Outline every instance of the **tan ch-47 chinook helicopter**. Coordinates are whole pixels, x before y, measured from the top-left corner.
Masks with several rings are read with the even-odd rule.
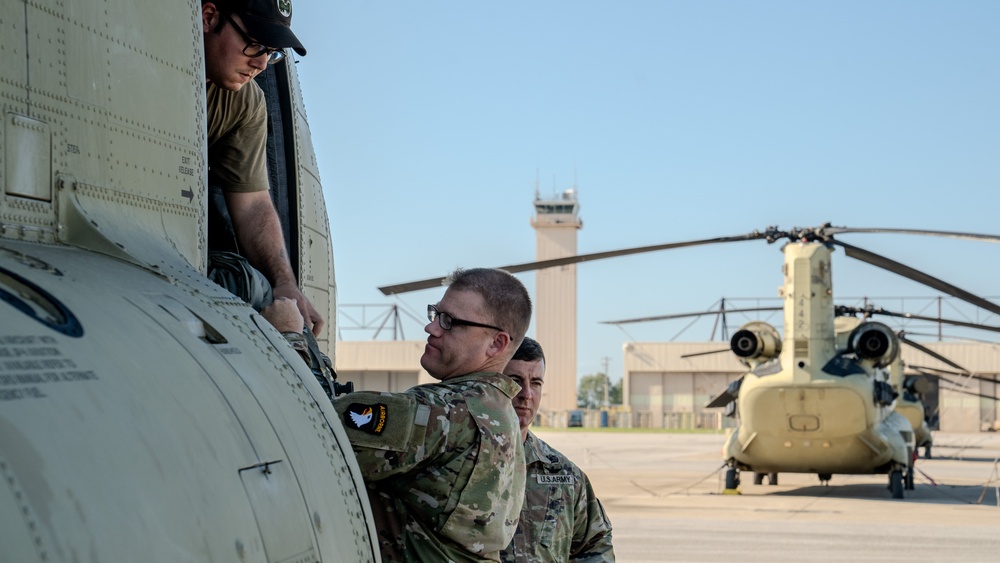
[[[180,561],[379,561],[374,528],[363,482],[345,432],[321,382],[275,329],[248,305],[207,279],[207,176],[205,71],[198,3],[119,0],[6,0],[0,4],[0,242],[0,560],[19,563],[65,561],[175,562]],[[305,294],[329,322],[317,346],[325,352],[335,316],[332,250],[324,202],[294,62],[285,59],[257,78],[269,101],[271,191],[285,225],[289,255]]]
[[[999,235],[920,230],[835,227],[828,224],[818,227],[781,231],[774,227],[744,235],[665,244],[576,256],[502,267],[513,273],[644,252],[749,240],[790,241],[784,245],[784,336],[767,323],[755,321],[741,328],[732,338],[732,349],[750,369],[738,382],[709,405],[735,407],[741,421],[724,446],[727,490],[737,490],[740,471],[753,471],[759,483],[765,474],[773,484],[779,472],[816,473],[824,483],[834,474],[887,474],[892,497],[901,498],[913,479],[913,454],[917,446],[914,428],[906,416],[894,409],[896,397],[904,387],[901,370],[894,375],[889,368],[899,357],[900,337],[885,324],[851,316],[836,316],[833,302],[831,256],[834,246],[841,246],[848,256],[903,276],[999,315],[1000,306],[941,280],[884,257],[836,239],[835,235],[851,233],[882,233],[930,235],[1000,243]],[[387,294],[423,289],[440,282],[441,277],[379,288]]]
[[[891,437],[885,442],[892,447],[903,448],[895,434],[905,438],[909,463],[900,478],[890,475],[890,488],[896,498],[901,498],[905,489],[914,489],[915,448],[925,448],[925,458],[930,456],[932,436],[927,420],[928,412],[923,397],[929,386],[926,378],[942,379],[952,384],[951,391],[973,394],[955,381],[929,368],[905,370],[898,345],[906,344],[958,370],[950,375],[994,380],[973,374],[947,358],[881,323],[869,321],[870,317],[878,315],[926,321],[1000,333],[1000,328],[971,322],[893,312],[869,304],[863,307],[834,306],[827,314],[832,315],[835,358],[805,382],[790,380],[782,363],[787,357],[782,355],[788,346],[774,326],[762,321],[748,321],[734,333],[728,348],[696,353],[688,356],[732,352],[749,370],[709,403],[707,408],[725,408],[728,416],[741,416],[739,431],[751,436],[761,433],[783,441],[784,451],[772,447],[773,456],[766,464],[745,454],[743,444],[732,434],[724,447],[724,456],[730,466],[726,476],[726,491],[736,492],[740,483],[739,470],[754,470],[754,484],[768,483],[776,486],[779,472],[817,473],[824,484],[835,473],[879,473],[872,462],[854,462],[850,471],[827,460],[828,452],[814,454],[813,443],[830,450],[836,437],[841,442],[853,437],[867,445],[874,442],[870,434],[882,426],[890,429],[877,434]],[[738,408],[740,398],[757,398],[743,389],[748,377],[758,389],[779,387],[787,395],[796,390],[809,393],[819,390],[824,397],[822,409],[785,402],[777,407],[758,401],[745,408]],[[785,310],[787,322],[789,284],[793,282],[786,262],[785,307],[723,308],[714,310],[656,316],[604,322],[616,325],[733,313],[746,313]],[[849,391],[865,396],[865,388],[871,387],[874,400],[866,405],[839,400],[829,392],[832,386],[839,393]],[[840,419],[878,422],[878,426],[859,425],[849,432],[820,421]],[[773,413],[783,413],[788,419],[787,427],[777,424],[764,424],[783,418]],[[803,420],[803,413],[814,426],[795,426],[794,422]],[[856,364],[855,373],[843,374],[843,366]],[[855,453],[847,459],[863,460],[866,456]],[[813,464],[803,471],[802,463]],[[759,383],[766,376],[766,385]],[[809,324],[816,325],[815,316]],[[998,398],[976,394],[994,400]]]

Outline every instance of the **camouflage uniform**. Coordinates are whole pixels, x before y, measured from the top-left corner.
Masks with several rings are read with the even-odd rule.
[[[404,393],[361,392],[344,395],[334,402],[343,420],[368,488],[383,561],[499,561],[499,551],[511,541],[523,499],[525,468],[518,421],[510,401],[519,388],[510,378],[498,373],[475,373],[409,389]]]
[[[612,526],[585,473],[565,456],[535,436],[529,430],[524,446],[527,469],[525,501],[513,541],[500,553],[503,562],[613,562],[615,558],[612,543]]]

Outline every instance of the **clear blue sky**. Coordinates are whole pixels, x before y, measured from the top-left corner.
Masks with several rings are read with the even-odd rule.
[[[578,244],[580,253],[744,233],[770,225],[888,227],[1000,233],[1000,2],[932,2],[552,1],[357,1],[295,0],[292,26],[310,54],[296,58],[331,221],[340,304],[397,304],[418,316],[443,293],[436,288],[387,299],[375,287],[445,274],[456,267],[497,266],[534,260],[535,235],[529,223],[537,176],[543,196],[576,186],[584,225]],[[780,247],[760,241],[634,256],[578,265],[579,374],[600,372],[607,357],[612,379],[620,377],[623,342],[674,339],[687,321],[632,324],[626,332],[598,321],[707,309],[719,298],[774,297],[782,280]],[[1000,244],[857,233],[840,239],[919,268],[979,295],[1000,296]],[[934,291],[848,258],[839,249],[834,256],[835,296],[934,296]],[[683,332],[679,340],[708,340],[712,323]],[[407,319],[404,329],[407,339],[423,339],[422,324]],[[370,340],[373,332],[342,332],[344,340]],[[533,290],[534,274],[518,275]],[[878,303],[898,310],[898,301]]]

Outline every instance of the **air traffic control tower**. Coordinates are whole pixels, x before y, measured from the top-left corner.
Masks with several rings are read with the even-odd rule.
[[[576,265],[566,265],[539,270],[536,274],[535,309],[535,334],[544,351],[546,359],[546,380],[543,389],[543,411],[568,411],[576,408],[577,386],[577,358],[576,354],[577,332],[577,298]],[[551,199],[542,199],[536,190],[535,203],[535,216],[531,222],[536,231],[536,257],[538,261],[577,255],[577,231],[583,227],[579,215],[579,204],[574,189],[569,189]]]

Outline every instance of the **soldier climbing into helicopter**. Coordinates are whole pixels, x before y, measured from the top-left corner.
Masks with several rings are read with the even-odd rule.
[[[299,289],[286,249],[279,218],[271,199],[265,161],[267,129],[264,93],[253,79],[270,65],[283,61],[286,48],[292,48],[300,55],[306,55],[306,50],[290,29],[291,0],[203,0],[201,14],[205,56],[208,144],[209,184],[216,192],[212,197],[217,213],[210,213],[210,232],[228,231],[234,241],[236,251],[266,278],[267,284],[253,295],[260,302],[252,303],[259,309],[269,304],[271,295],[294,300],[313,334],[319,334],[324,326],[324,319]]]

